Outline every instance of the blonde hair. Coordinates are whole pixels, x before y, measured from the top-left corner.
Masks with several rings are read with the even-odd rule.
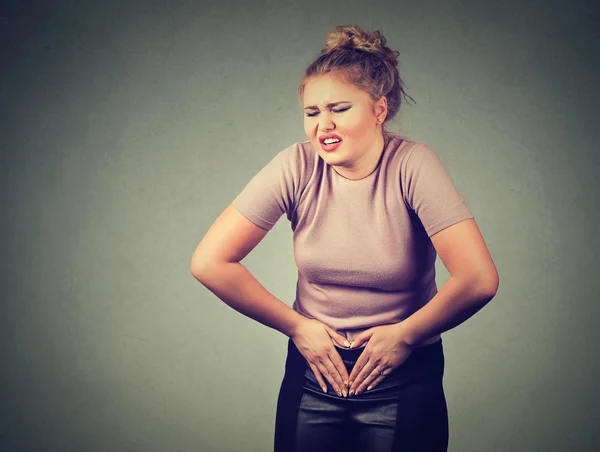
[[[406,93],[404,84],[397,69],[399,52],[391,49],[385,45],[387,40],[379,31],[367,32],[355,25],[340,25],[327,33],[325,46],[321,51],[321,55],[308,66],[298,86],[298,98],[302,99],[306,83],[313,77],[330,73],[338,76],[345,82],[353,85],[369,94],[374,104],[382,95],[387,98],[388,111],[383,126],[383,133],[386,135],[385,124],[390,121],[398,114],[401,105],[408,99],[415,103],[414,99]]]

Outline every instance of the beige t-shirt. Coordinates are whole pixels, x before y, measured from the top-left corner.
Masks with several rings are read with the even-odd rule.
[[[294,254],[298,275],[293,309],[305,316],[323,322],[351,340],[362,331],[372,326],[400,322],[427,303],[437,292],[435,277],[436,252],[429,237],[448,226],[473,217],[436,153],[426,144],[395,135],[386,135],[383,154],[377,167],[369,176],[359,180],[346,179],[323,161],[309,141],[295,143],[280,152],[252,178],[234,200],[233,205],[248,219],[265,230],[270,230],[285,212],[293,231]],[[441,336],[437,335],[418,345],[425,345],[437,341]]]

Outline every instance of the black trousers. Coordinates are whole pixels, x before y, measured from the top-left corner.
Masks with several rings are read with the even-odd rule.
[[[387,376],[378,386],[357,396],[339,397],[327,381],[327,393],[323,392],[307,362],[290,338],[284,375],[277,403],[275,434],[275,452],[417,452],[446,452],[449,438],[447,406],[442,384],[444,369],[444,357],[441,339],[435,343],[415,349],[404,363]],[[349,375],[363,349],[349,350],[336,347],[344,362]]]

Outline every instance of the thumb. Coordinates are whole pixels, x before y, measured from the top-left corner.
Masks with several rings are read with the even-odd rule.
[[[359,334],[351,344],[351,348],[355,348],[362,345],[364,343],[370,339],[374,332],[373,328],[366,330]]]
[[[341,346],[350,347],[350,344],[346,338],[334,330],[327,326],[325,326],[326,331],[327,331],[331,338]]]

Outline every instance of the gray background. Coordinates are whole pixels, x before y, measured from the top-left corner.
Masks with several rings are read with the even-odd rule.
[[[383,32],[391,47],[400,51],[400,72],[417,104],[403,109],[393,129],[436,150],[474,214],[498,268],[501,284],[495,299],[471,320],[443,335],[446,357],[445,385],[450,415],[450,451],[593,451],[600,445],[598,322],[600,318],[598,236],[600,169],[596,137],[599,129],[600,15],[592,1],[305,1],[279,6],[277,1],[159,2],[49,1],[39,5],[14,0],[2,3],[0,18],[0,116],[1,175],[0,448],[1,452],[34,451],[266,451],[272,448],[275,405],[283,370],[287,338],[233,311],[193,278],[189,269],[191,254],[213,221],[247,183],[277,152],[305,137],[295,92],[301,73],[323,47],[325,33],[336,25],[351,23]],[[290,305],[294,298],[296,275],[289,224],[285,215],[244,263],[266,288]],[[438,259],[438,286],[449,276]]]

